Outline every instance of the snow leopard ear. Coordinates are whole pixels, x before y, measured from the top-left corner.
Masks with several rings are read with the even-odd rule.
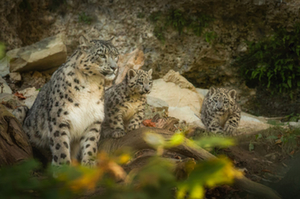
[[[148,75],[151,76],[152,76],[152,70],[151,68],[148,72]]]
[[[210,87],[209,92],[208,92],[210,96],[214,94],[216,92],[216,88],[214,87]]]
[[[236,90],[232,89],[231,90],[230,89],[228,93],[229,95],[232,99],[236,100],[237,96],[237,94]]]
[[[79,39],[80,48],[82,49],[86,49],[89,45],[90,47],[90,41],[83,35],[81,35]]]
[[[137,72],[133,69],[131,69],[127,72],[128,80],[130,80],[136,76],[137,74]]]

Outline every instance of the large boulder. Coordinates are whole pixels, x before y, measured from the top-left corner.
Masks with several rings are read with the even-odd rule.
[[[167,73],[163,79],[158,79],[153,81],[153,86],[151,92],[149,96],[161,99],[168,103],[169,107],[189,107],[193,112],[197,114],[199,113],[201,109],[201,105],[203,100],[203,96],[202,96],[197,92],[195,87],[191,84],[182,76],[178,73],[175,72],[171,70]]]
[[[204,89],[196,88],[182,76],[177,72],[171,70],[161,79],[154,80],[152,89],[151,93],[147,96],[149,103],[154,104],[153,99],[159,99],[164,101],[169,105],[168,112],[168,116],[177,118],[181,121],[185,121],[191,125],[200,127],[205,128],[203,124],[200,119],[200,112],[204,96],[208,93],[208,89]],[[267,120],[262,117],[258,117],[242,112],[240,125],[239,125],[238,129],[242,134],[246,134],[251,133],[257,131],[263,130],[271,126],[267,123]]]
[[[59,67],[63,63],[66,61],[67,55],[67,49],[64,43],[64,34],[58,34],[58,35],[51,37],[46,38],[40,41],[29,46],[24,47],[12,50],[7,52],[6,55],[10,60],[9,62],[10,72],[16,72],[35,71],[33,70],[42,71],[47,70],[53,68]]]
[[[199,117],[189,106],[184,106],[186,107],[170,107],[169,110],[169,116],[172,117],[178,118],[180,121],[184,121],[191,125],[192,125],[200,127],[205,128],[205,127],[201,121]]]

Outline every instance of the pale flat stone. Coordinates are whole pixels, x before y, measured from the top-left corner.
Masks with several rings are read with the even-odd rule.
[[[9,65],[10,63],[10,71],[14,72],[35,71],[33,70],[42,71],[47,70],[53,68],[58,67],[66,61],[67,55],[67,50],[65,45],[63,41],[65,37],[61,34],[55,36],[44,39],[36,43],[29,46],[24,47],[12,50],[7,52],[6,55],[10,60]]]
[[[241,116],[241,120],[238,129],[241,133],[242,134],[249,134],[249,133],[258,131],[266,129],[270,127],[270,126],[267,122],[267,120],[262,117],[258,117],[242,112]]]
[[[209,89],[206,89],[196,88],[196,90],[202,97],[203,95],[203,99],[205,95],[206,97],[207,92],[208,94]]]
[[[26,98],[27,99],[23,100],[25,105],[30,109],[32,106],[39,92],[35,87],[30,87],[32,88],[27,88],[21,91],[18,92],[22,94],[23,94],[24,98],[25,96]]]
[[[153,81],[153,86],[149,96],[161,99],[168,103],[169,107],[183,107],[187,106],[191,108],[192,112],[193,110],[196,114],[200,112],[203,99],[198,93],[189,89],[184,88],[180,88],[179,86],[172,82],[166,82],[162,79],[158,79]]]
[[[190,89],[188,90],[196,91],[196,88],[184,77],[179,74],[179,72],[175,72],[174,70],[170,70],[163,78],[164,81],[167,82],[172,82],[179,86],[181,88]]]
[[[286,124],[291,128],[300,128],[300,121],[296,122],[287,122]]]
[[[192,109],[188,106],[184,106],[186,107],[169,107],[169,114],[167,114],[171,117],[174,117],[180,120],[181,121],[185,121],[190,124],[191,124],[204,128],[204,126],[201,121],[196,115]]]
[[[161,111],[165,110],[165,112],[169,112],[168,111],[169,106],[168,103],[158,98],[153,97],[149,96],[146,97],[147,101],[147,104],[155,108],[156,111]]]
[[[11,89],[7,84],[5,80],[0,76],[0,93],[5,93],[12,94],[12,90]]]

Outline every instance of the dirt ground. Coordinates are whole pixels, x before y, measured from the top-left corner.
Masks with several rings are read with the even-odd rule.
[[[238,138],[238,144],[232,147],[223,149],[215,149],[211,152],[215,155],[226,155],[234,162],[235,166],[244,171],[245,176],[253,181],[263,184],[272,188],[280,194],[282,198],[291,199],[300,198],[300,174],[299,165],[300,161],[299,144],[300,138],[297,130],[289,130],[279,127],[275,127],[270,129],[258,132],[250,136],[242,136]],[[225,199],[238,199],[242,198],[253,199],[258,197],[252,196],[248,193],[239,190],[234,187],[228,186],[227,185],[212,189],[208,189],[206,193],[206,199]]]

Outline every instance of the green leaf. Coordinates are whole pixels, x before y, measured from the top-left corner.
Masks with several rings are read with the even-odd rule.
[[[257,141],[259,139],[262,138],[262,134],[258,134],[255,136]]]
[[[277,136],[271,135],[272,136],[268,136],[266,139],[270,140],[274,140],[278,138]]]
[[[249,151],[253,151],[254,150],[254,146],[252,142],[250,140],[249,147]]]
[[[5,55],[5,47],[4,43],[0,42],[0,61]]]
[[[290,77],[287,81],[289,87],[291,88],[292,86],[291,78]]]
[[[230,138],[216,137],[202,137],[201,139],[193,141],[197,144],[197,145],[203,148],[210,148],[218,146],[219,147],[227,147],[235,145],[235,140]]]

